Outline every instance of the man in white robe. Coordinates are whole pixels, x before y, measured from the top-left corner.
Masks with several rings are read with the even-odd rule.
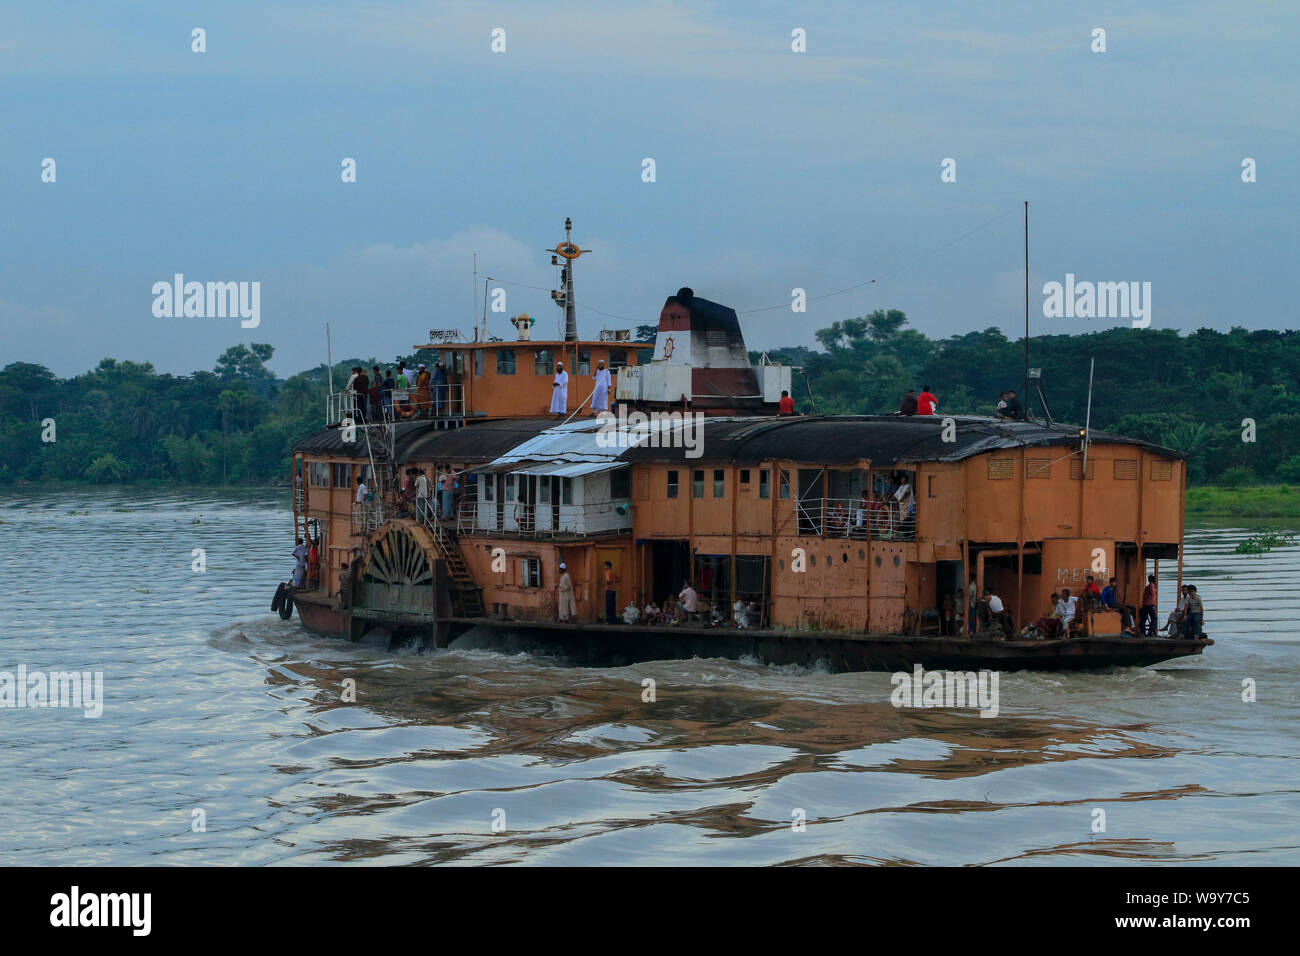
[[[562,363],[556,362],[556,373],[553,383],[553,395],[550,407],[550,413],[558,415],[565,415],[567,411],[568,374],[564,371]]]
[[[611,379],[610,372],[606,369],[604,360],[599,360],[595,380],[592,402],[593,415],[608,411],[610,406],[609,396],[611,385]]]

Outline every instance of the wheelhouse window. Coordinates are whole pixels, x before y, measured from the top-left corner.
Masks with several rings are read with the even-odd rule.
[[[338,488],[350,488],[352,484],[351,477],[352,464],[344,463],[333,463],[331,466],[331,482],[333,487]]]
[[[609,353],[609,368],[612,370],[627,366],[628,362],[628,354],[627,350],[619,350],[611,349]]]
[[[483,349],[474,349],[474,376],[480,376],[483,374]]]
[[[545,349],[539,349],[534,356],[534,375],[552,375],[555,371],[555,360],[553,350]]]
[[[323,462],[310,462],[308,467],[309,469],[309,484],[314,487],[328,488],[330,485],[330,472],[327,464]]]
[[[669,499],[677,499],[679,494],[678,477],[678,470],[668,470],[667,474],[666,497]]]
[[[576,374],[584,376],[591,374],[591,354],[590,349],[579,349],[577,355]]]
[[[496,367],[498,375],[512,375],[516,374],[516,354],[514,349],[501,349],[496,351]]]

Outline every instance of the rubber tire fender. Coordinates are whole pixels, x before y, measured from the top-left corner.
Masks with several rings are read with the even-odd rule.
[[[282,582],[279,585],[271,603],[271,612],[279,612],[286,592],[288,588],[286,584]]]
[[[286,591],[279,609],[279,615],[282,620],[286,621],[290,620],[293,614],[294,603],[292,594]]]

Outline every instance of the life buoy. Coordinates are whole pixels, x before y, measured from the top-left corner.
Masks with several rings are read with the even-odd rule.
[[[293,597],[291,592],[285,591],[279,612],[280,619],[287,621],[291,619],[293,612]]]
[[[286,584],[282,582],[278,587],[271,604],[271,612],[279,612],[287,588]]]
[[[416,404],[409,401],[394,405],[394,410],[398,418],[407,419],[413,417],[416,412]]]
[[[555,252],[562,257],[572,260],[577,258],[582,254],[582,250],[572,243],[559,242],[555,248]]]

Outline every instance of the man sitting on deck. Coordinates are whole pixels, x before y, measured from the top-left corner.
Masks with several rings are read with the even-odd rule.
[[[990,620],[996,623],[1002,630],[1004,637],[1011,637],[1013,632],[1009,617],[1001,600],[989,587],[985,587],[983,601],[987,608]]]

